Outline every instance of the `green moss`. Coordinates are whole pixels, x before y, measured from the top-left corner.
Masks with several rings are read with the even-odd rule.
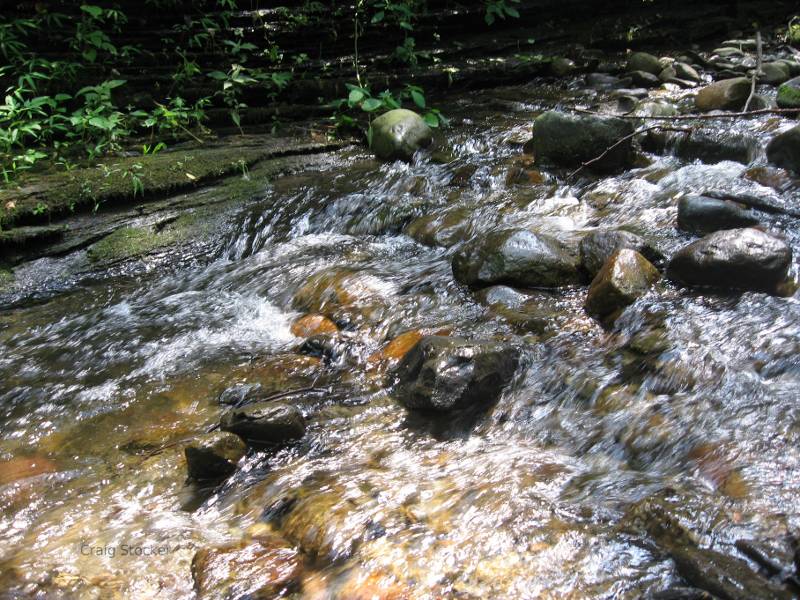
[[[12,271],[6,269],[0,268],[0,289],[3,289],[14,281],[14,275]]]
[[[129,227],[124,227],[110,234],[90,247],[88,251],[89,256],[92,261],[103,262],[125,259],[141,255],[150,251],[159,246],[159,235],[149,228]]]
[[[796,87],[785,83],[780,86],[778,90],[777,101],[779,107],[786,108],[800,108],[800,87]]]

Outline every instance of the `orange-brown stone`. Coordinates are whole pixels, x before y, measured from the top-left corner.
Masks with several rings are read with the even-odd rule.
[[[294,336],[305,338],[321,334],[332,334],[338,332],[338,328],[335,323],[323,315],[317,314],[308,314],[296,320],[292,325],[290,331]]]

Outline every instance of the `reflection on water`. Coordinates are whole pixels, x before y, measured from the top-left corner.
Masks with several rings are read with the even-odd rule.
[[[213,258],[202,265],[99,281],[37,304],[0,312],[0,401],[5,408],[0,445],[0,585],[11,597],[84,598],[194,598],[198,587],[212,597],[233,584],[233,598],[266,584],[262,594],[309,598],[634,598],[677,581],[671,546],[647,520],[669,520],[701,545],[732,556],[736,540],[776,539],[799,528],[800,408],[798,401],[800,311],[796,299],[755,294],[699,295],[665,284],[628,308],[610,332],[602,329],[582,310],[585,288],[523,293],[511,311],[485,304],[453,281],[449,258],[460,240],[503,224],[531,227],[574,244],[593,227],[625,226],[645,235],[667,256],[689,240],[674,228],[676,194],[721,189],[790,204],[799,197],[757,184],[737,162],[706,165],[657,156],[651,165],[600,180],[571,183],[519,161],[518,139],[523,139],[537,104],[506,118],[475,101],[450,108],[456,125],[446,133],[451,160],[421,155],[414,164],[379,165],[362,154],[342,153],[317,170],[297,173],[267,185],[262,202],[244,208]],[[524,367],[496,407],[471,430],[444,437],[414,423],[384,390],[384,370],[404,344],[381,351],[388,340],[415,329],[513,341],[524,348]],[[220,392],[239,384],[258,384],[265,395],[291,391],[309,424],[303,441],[278,451],[249,453],[223,485],[202,491],[185,486],[184,445],[220,422]],[[331,350],[301,354],[290,324],[304,312],[325,312],[340,328],[341,343]],[[448,214],[448,247],[423,245],[403,233],[413,220]],[[782,215],[764,213],[764,225],[784,236],[799,255],[797,223]],[[530,100],[532,88],[512,88],[502,93]],[[765,135],[753,120],[751,134]]]

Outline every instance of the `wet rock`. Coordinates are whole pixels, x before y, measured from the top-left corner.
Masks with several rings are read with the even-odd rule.
[[[249,444],[255,446],[268,446],[281,445],[302,438],[305,433],[306,427],[305,419],[299,409],[294,406],[277,402],[260,402],[233,409],[223,415],[221,423],[221,429],[235,434],[243,439]]]
[[[636,52],[629,57],[628,64],[628,71],[642,71],[656,76],[662,71],[663,66],[659,58],[651,54],[643,52]]]
[[[664,101],[659,101],[645,100],[636,106],[633,113],[635,116],[646,117],[663,117],[676,116],[678,113],[678,109],[674,104]]]
[[[657,75],[643,71],[632,71],[627,74],[635,85],[645,88],[652,88],[660,86],[661,81]]]
[[[800,77],[796,77],[784,83],[778,88],[777,105],[781,108],[800,108]]]
[[[605,90],[623,87],[627,85],[626,81],[615,76],[604,73],[591,73],[585,76],[585,80],[586,86],[593,89],[598,89]]]
[[[263,536],[255,539],[213,548],[202,548],[195,553],[192,562],[191,569],[196,591],[200,598],[239,598],[258,599],[279,598],[299,589],[302,575],[302,561],[299,553],[280,538]]]
[[[338,328],[335,323],[323,315],[317,314],[308,314],[296,320],[292,325],[290,329],[291,333],[297,337],[309,337],[321,334],[334,334],[338,332]]]
[[[741,110],[750,94],[751,88],[751,84],[749,79],[745,77],[734,78],[722,80],[714,83],[701,89],[696,97],[695,102],[698,109],[702,111],[723,110]]]
[[[523,229],[495,230],[484,236],[477,237],[463,245],[453,257],[452,268],[456,280],[472,287],[480,287],[500,283],[523,287],[556,287],[580,282],[576,252],[554,238]]]
[[[665,590],[657,592],[648,597],[652,600],[719,600],[716,597],[702,590],[686,587],[672,587]]]
[[[726,160],[748,164],[754,157],[759,146],[758,141],[753,137],[730,132],[711,129],[695,129],[689,134],[680,134],[676,139],[674,154],[678,157],[687,160],[700,160],[705,163],[711,164]]]
[[[561,57],[555,57],[550,65],[551,72],[557,77],[564,77],[573,74],[577,69],[575,62],[567,58]]]
[[[688,285],[709,286],[758,291],[773,291],[779,283],[785,279],[791,262],[792,250],[781,240],[757,229],[743,228],[715,232],[679,250],[670,261],[667,272],[669,278]]]
[[[672,64],[672,68],[674,69],[677,78],[693,82],[699,82],[702,78],[695,68],[688,64],[679,61]]]
[[[470,218],[473,211],[467,207],[459,207],[420,217],[409,224],[405,229],[405,233],[417,241],[428,246],[436,246],[449,247],[468,238],[471,230]]]
[[[240,406],[246,403],[254,401],[264,393],[261,385],[257,383],[251,384],[238,384],[228,387],[218,396],[218,403],[229,406]]]
[[[496,402],[505,386],[511,381],[518,366],[520,354],[517,348],[493,342],[469,341],[461,338],[429,336],[419,341],[402,359],[394,373],[395,381],[392,391],[395,398],[407,409],[415,411],[444,413],[453,411],[485,408]]]
[[[749,180],[774,189],[780,191],[788,189],[792,184],[792,178],[790,173],[784,169],[772,167],[753,167],[745,172],[743,177]]]
[[[395,364],[401,360],[421,339],[427,335],[448,336],[451,330],[445,328],[437,330],[423,329],[419,329],[403,332],[395,337],[380,350],[370,355],[367,359],[368,364],[376,364],[385,366]]]
[[[800,174],[800,126],[797,126],[774,137],[769,143],[766,150],[768,159],[773,164],[795,172]]]
[[[598,157],[625,137],[633,133],[634,127],[630,121],[611,117],[603,117],[588,115],[575,115],[554,111],[547,111],[535,120],[533,138],[534,153],[537,163],[549,163],[561,166],[578,166]],[[612,170],[631,165],[633,160],[632,138],[617,146],[591,167],[595,170],[602,171]]]
[[[333,316],[337,322],[363,318],[369,319],[375,313],[386,307],[387,298],[395,292],[394,286],[367,271],[337,267],[322,270],[309,277],[293,296],[292,304],[296,309]]]
[[[659,265],[664,259],[663,254],[654,248],[642,237],[630,232],[622,230],[598,230],[589,234],[582,239],[579,246],[582,265],[593,279],[598,272],[612,255],[619,250],[624,249],[634,250],[646,258],[649,262]]]
[[[332,335],[326,334],[318,334],[308,338],[297,348],[297,352],[300,354],[318,358],[327,361],[335,361],[343,354],[346,348],[343,342]]]
[[[588,313],[601,319],[611,317],[632,303],[647,292],[660,275],[657,269],[643,256],[634,250],[626,249],[619,249],[609,258],[591,283],[584,306]]]
[[[772,85],[778,85],[784,83],[792,76],[788,65],[781,62],[767,62],[762,65],[761,72],[759,79],[760,82]]]
[[[682,197],[678,204],[678,210],[677,223],[679,228],[685,231],[704,234],[716,231],[750,226],[758,224],[759,220],[756,214],[742,205],[732,201],[696,195]]]
[[[410,161],[417,150],[428,147],[432,141],[432,132],[430,128],[420,116],[412,111],[405,109],[396,109],[388,112],[375,119],[372,123],[372,149],[378,157],[387,160],[393,160],[398,159]]]
[[[0,461],[0,485],[5,485],[16,481],[58,471],[55,463],[51,460],[43,456],[30,456],[28,457],[15,457],[5,461]]]
[[[223,432],[214,432],[198,437],[189,444],[184,449],[189,479],[197,481],[210,481],[223,479],[235,472],[238,461],[244,456],[246,449],[244,442],[235,434]]]

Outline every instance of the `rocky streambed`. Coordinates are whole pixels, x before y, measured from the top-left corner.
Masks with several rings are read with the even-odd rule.
[[[4,408],[0,448],[0,588],[4,597],[81,598],[789,598],[797,596],[800,467],[798,402],[800,311],[797,300],[800,188],[796,115],[776,111],[728,119],[749,101],[756,46],[740,38],[704,52],[619,56],[581,51],[551,62],[552,76],[445,101],[452,127],[429,136],[409,114],[386,120],[401,142],[379,141],[385,162],[354,146],[257,166],[235,179],[115,217],[106,230],[71,221],[84,234],[81,241],[18,263],[0,279],[0,400]],[[768,43],[757,99],[761,108],[788,107],[800,67],[793,49]],[[662,117],[698,114],[711,118],[665,121]]]

